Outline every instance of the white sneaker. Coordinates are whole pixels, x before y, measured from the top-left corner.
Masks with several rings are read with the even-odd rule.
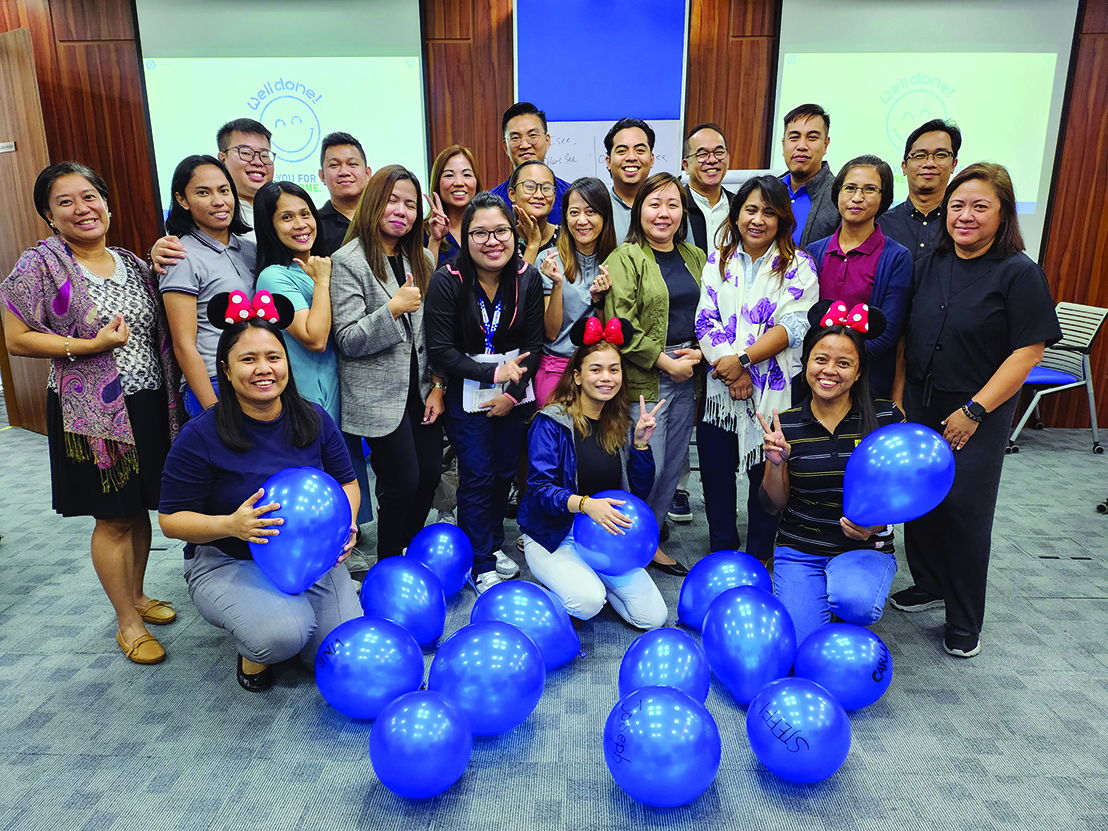
[[[496,572],[500,579],[511,579],[519,576],[520,570],[518,564],[501,551],[495,551],[496,565]]]
[[[475,580],[471,575],[467,580],[474,589],[476,594],[479,596],[495,585],[501,582],[501,579],[495,570],[478,575]]]
[[[438,511],[437,514],[436,522],[457,525],[457,521],[456,514],[454,510],[448,511]]]

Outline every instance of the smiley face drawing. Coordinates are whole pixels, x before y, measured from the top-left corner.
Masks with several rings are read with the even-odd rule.
[[[928,121],[936,118],[945,119],[948,113],[945,100],[931,90],[917,89],[905,93],[890,104],[886,119],[886,130],[888,138],[897,152],[901,150],[907,137],[915,128]]]
[[[321,133],[318,117],[308,103],[297,97],[289,95],[282,95],[270,100],[260,113],[260,120],[272,130],[272,148],[280,161],[291,163],[303,161],[313,156],[318,149]]]

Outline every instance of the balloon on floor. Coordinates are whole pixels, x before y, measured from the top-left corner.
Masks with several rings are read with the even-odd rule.
[[[402,694],[418,689],[423,679],[423,656],[419,646],[411,634],[397,624],[381,618],[360,617],[340,624],[321,643],[315,659],[315,674],[317,686],[326,701],[337,710],[353,718],[371,719],[376,717],[384,706]]]
[[[702,639],[711,669],[744,707],[766,683],[787,675],[793,664],[796,650],[795,629],[787,611],[778,599],[764,590],[749,586],[740,586],[726,591],[713,601],[704,619]]]
[[[622,697],[644,687],[653,686],[671,687],[682,691],[699,703],[705,702],[709,691],[710,681],[710,670],[704,650],[690,635],[677,629],[664,627],[648,631],[637,638],[628,648],[621,662],[619,672],[619,692]]]
[[[851,741],[851,726],[846,712],[827,690],[809,679],[789,677],[773,681],[763,687],[751,701],[746,717],[746,727],[752,750],[760,762],[780,777],[795,783],[812,783],[828,778],[840,768],[849,753]]]
[[[431,664],[427,687],[442,693],[456,702],[467,715],[475,735],[496,735],[506,732],[521,723],[531,714],[541,697],[545,684],[546,670],[542,654],[533,641],[516,626],[498,621],[481,621],[461,628],[441,645]]]
[[[624,530],[624,534],[612,534],[586,514],[580,513],[575,516],[573,524],[573,534],[576,552],[591,567],[599,573],[614,576],[622,575],[634,569],[645,567],[651,560],[658,546],[659,532],[657,522],[649,506],[641,498],[622,490],[605,490],[588,498],[611,498],[625,501],[617,509],[631,519],[632,525]]]
[[[682,582],[678,605],[679,623],[697,631],[701,631],[704,616],[713,600],[728,589],[744,585],[753,586],[772,593],[772,580],[764,565],[756,558],[744,552],[735,550],[722,550],[710,554],[695,564]]]
[[[893,661],[887,646],[875,633],[863,627],[847,623],[830,623],[822,626],[810,634],[798,648],[795,664],[795,675],[815,681],[831,693],[847,711],[868,706],[881,698],[891,684],[893,672]]]
[[[471,611],[470,622],[499,621],[516,626],[532,639],[539,648],[548,671],[567,663],[580,653],[580,640],[562,603],[537,584],[518,581],[498,583],[478,597]]]
[[[446,597],[438,578],[427,567],[417,560],[405,557],[389,557],[377,562],[364,577],[360,594],[362,609],[367,616],[381,617],[398,624],[407,630],[423,648],[433,646],[443,634],[446,612]]]
[[[473,566],[474,554],[472,544],[464,532],[457,526],[447,523],[434,523],[423,528],[412,538],[405,555],[424,564],[437,576],[448,599],[454,596],[463,586]]]
[[[923,425],[909,422],[883,426],[866,436],[851,454],[846,467],[843,488],[843,512],[848,519],[861,526],[889,525],[906,522],[920,517],[932,510],[945,498],[953,483],[955,472],[954,452],[940,434]]]
[[[621,698],[610,713],[604,728],[603,747],[605,761],[616,783],[633,798],[650,806],[671,807],[686,804],[701,795],[714,781],[721,761],[721,739],[716,723],[706,708],[683,692],[674,688],[653,686],[636,690]]]
[[[267,543],[248,543],[251,555],[261,571],[282,591],[288,594],[299,594],[311,586],[336,564],[351,533],[352,516],[350,504],[340,484],[324,471],[311,467],[290,467],[273,474],[263,484],[264,493],[256,506],[277,502],[281,507],[263,516],[283,519],[283,524],[275,527],[280,533],[266,538]]]
[[[427,798],[443,792],[461,777],[471,757],[472,745],[471,729],[467,716],[454,702],[438,692],[423,690],[404,694],[389,703],[380,713],[374,724],[369,741],[369,754],[377,777],[388,789],[400,796],[411,798]]]

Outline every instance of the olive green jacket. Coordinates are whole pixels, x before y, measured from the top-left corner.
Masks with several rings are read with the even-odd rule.
[[[611,286],[605,296],[603,309],[605,318],[618,317],[628,319],[636,330],[633,337],[623,345],[622,352],[625,359],[625,384],[630,401],[637,402],[640,393],[647,401],[657,401],[659,394],[659,371],[654,365],[666,342],[669,308],[669,296],[666,284],[650,247],[646,244],[624,243],[616,248],[606,260]],[[706,259],[705,253],[691,243],[679,242],[676,247],[690,272],[699,286]]]

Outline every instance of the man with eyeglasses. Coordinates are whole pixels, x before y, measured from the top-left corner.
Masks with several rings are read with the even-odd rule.
[[[503,148],[511,162],[513,170],[525,161],[537,160],[545,163],[547,152],[552,144],[545,113],[530,102],[516,102],[504,112],[502,119]],[[555,224],[561,224],[563,194],[571,184],[555,176],[555,193],[549,221]],[[512,208],[512,202],[508,194],[509,180],[505,180],[490,192],[500,197]]]
[[[960,129],[951,122],[940,119],[933,119],[917,127],[907,138],[902,170],[907,179],[909,191],[907,199],[881,216],[877,222],[885,234],[908,248],[916,259],[932,250],[942,225],[941,206],[947,185],[957,165],[957,156],[962,140]]]
[[[733,194],[721,185],[729,167],[730,157],[721,128],[716,123],[702,123],[693,127],[686,136],[683,149],[682,169],[688,174],[689,180],[685,188],[688,196],[688,221],[694,245],[708,253],[717,248],[717,231],[726,219]]]
[[[788,187],[796,224],[793,235],[794,243],[803,248],[810,242],[829,236],[838,226],[840,219],[839,211],[831,195],[831,185],[835,177],[824,158],[829,142],[830,115],[818,104],[809,103],[798,106],[784,116],[783,155],[787,170],[780,178]]]

